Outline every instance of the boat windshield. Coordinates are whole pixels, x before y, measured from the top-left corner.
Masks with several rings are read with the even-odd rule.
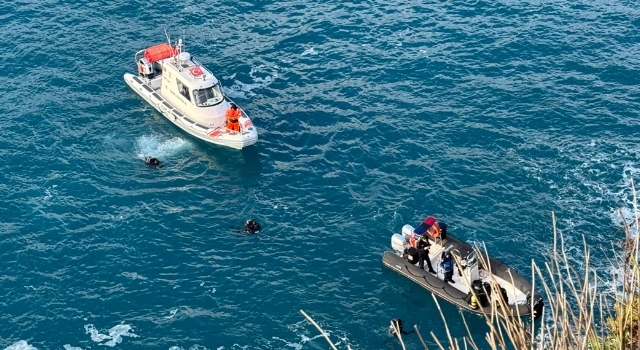
[[[222,92],[220,83],[216,83],[214,86],[202,89],[197,89],[193,90],[194,99],[196,106],[200,107],[204,107],[211,106],[218,104],[223,101],[224,97]]]
[[[467,258],[465,258],[467,266],[473,266],[476,262],[477,264],[477,258],[476,251],[474,250],[465,257]]]

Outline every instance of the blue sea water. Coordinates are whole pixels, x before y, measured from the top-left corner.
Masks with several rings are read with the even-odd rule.
[[[389,249],[390,235],[430,214],[439,217],[460,238],[485,243],[490,253],[531,277],[531,260],[543,264],[552,245],[551,212],[555,212],[578,270],[582,259],[582,236],[594,249],[596,271],[607,274],[609,249],[623,238],[617,212],[630,210],[630,180],[639,178],[640,9],[635,1],[325,1],[102,1],[20,0],[0,4],[0,175],[0,312],[0,348],[5,349],[193,349],[327,349],[326,342],[298,311],[307,311],[342,349],[399,349],[387,333],[388,320],[401,316],[409,326],[417,323],[431,348],[436,346],[429,332],[447,341],[436,305],[428,291],[381,266],[381,255]],[[250,114],[261,135],[258,144],[241,151],[206,144],[181,132],[128,88],[121,76],[135,71],[134,52],[165,41],[165,29],[174,38],[184,36],[188,51],[219,76],[228,94]],[[453,337],[467,335],[458,309],[441,301]],[[232,230],[251,217],[263,225],[262,233],[249,237]],[[486,329],[481,317],[464,314],[480,344]],[[166,165],[160,170],[146,168],[141,159],[146,155],[158,156]],[[421,349],[418,339],[408,336],[407,349]]]

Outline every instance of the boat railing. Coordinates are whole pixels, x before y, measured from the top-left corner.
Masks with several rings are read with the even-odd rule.
[[[136,63],[137,64],[139,60],[143,55],[146,49],[142,49],[144,50],[141,50],[135,53],[134,58],[134,60]]]

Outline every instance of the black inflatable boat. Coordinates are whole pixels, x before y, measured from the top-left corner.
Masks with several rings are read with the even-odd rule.
[[[389,251],[385,253],[382,260],[385,266],[412,280],[441,298],[463,309],[473,312],[491,314],[492,303],[498,303],[497,291],[501,294],[513,316],[531,316],[535,319],[541,316],[544,304],[542,296],[532,289],[531,283],[514,269],[494,258],[483,254],[481,259],[476,248],[450,235],[436,239],[430,238],[431,246],[429,252],[429,257],[436,274],[431,273],[419,267],[408,260],[407,256],[415,253],[408,243],[414,230],[413,226],[405,225],[402,230],[402,234],[394,234],[391,240],[394,251]],[[444,282],[445,276],[441,264],[442,254],[448,252],[454,257],[455,265],[453,276],[454,283]],[[413,262],[417,261],[416,256],[410,256]],[[483,266],[482,260],[489,266]]]

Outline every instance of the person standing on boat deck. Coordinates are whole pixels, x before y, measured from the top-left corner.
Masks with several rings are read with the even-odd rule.
[[[429,249],[431,245],[428,238],[428,234],[423,234],[420,239],[417,245],[419,256],[419,267],[424,270],[424,262],[426,261],[429,273],[436,274],[436,272],[433,268],[429,255]]]
[[[231,103],[231,104],[230,108],[226,111],[227,131],[232,130],[240,133],[239,119],[241,115],[241,111],[240,110],[235,103]]]
[[[454,259],[449,251],[447,251],[442,253],[441,260],[441,265],[444,271],[444,281],[446,282],[455,283],[452,278],[453,276]]]

